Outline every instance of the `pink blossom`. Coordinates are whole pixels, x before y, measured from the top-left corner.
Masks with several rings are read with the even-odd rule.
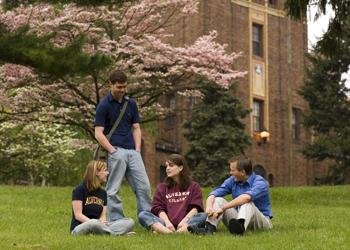
[[[196,14],[198,10],[198,0],[141,0],[134,3],[127,3],[121,7],[91,6],[78,6],[72,3],[59,8],[46,4],[35,4],[30,7],[22,7],[5,12],[0,8],[0,22],[4,24],[11,30],[15,30],[24,25],[29,24],[29,32],[34,33],[40,36],[55,32],[52,42],[57,47],[65,46],[79,35],[84,34],[87,42],[83,46],[83,51],[90,54],[102,53],[113,59],[114,63],[110,68],[117,68],[129,72],[130,88],[138,99],[141,113],[144,117],[153,116],[164,117],[170,110],[161,106],[157,101],[148,102],[154,88],[164,89],[186,96],[202,97],[198,90],[186,90],[186,86],[192,85],[199,79],[207,79],[224,88],[228,88],[235,78],[242,77],[247,73],[233,70],[234,62],[241,53],[226,53],[227,45],[216,43],[217,32],[213,31],[206,35],[200,37],[192,44],[180,47],[175,47],[166,42],[173,35],[167,33],[167,25],[186,16]],[[92,120],[94,119],[95,105],[107,92],[106,76],[109,72],[100,72],[96,80],[91,76],[66,77],[58,80],[48,80],[35,75],[32,69],[17,65],[2,65],[0,69],[0,81],[2,85],[0,92],[0,102],[10,108],[13,114],[20,114],[24,109],[28,114],[15,116],[19,120],[23,119],[47,121],[52,120],[64,124],[73,124],[77,122],[88,131],[92,131]]]

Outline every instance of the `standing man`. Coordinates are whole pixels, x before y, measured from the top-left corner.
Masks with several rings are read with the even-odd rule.
[[[269,229],[273,228],[270,220],[272,217],[269,188],[265,180],[260,176],[255,174],[252,170],[252,163],[250,159],[244,158],[237,158],[235,157],[230,159],[230,173],[232,176],[225,180],[223,184],[209,194],[206,203],[206,212],[208,217],[204,227],[194,226],[188,228],[189,231],[196,234],[213,234],[222,219],[224,224],[228,228],[231,234],[238,235],[242,235],[246,230]],[[233,199],[228,203],[223,197],[230,193]]]
[[[141,135],[140,120],[136,101],[125,96],[127,85],[127,78],[124,72],[116,70],[109,75],[110,90],[109,94],[99,103],[96,110],[95,129],[95,137],[102,147],[108,151],[108,167],[109,175],[106,188],[107,194],[107,208],[109,221],[114,221],[125,217],[122,206],[122,202],[118,194],[122,181],[125,175],[135,194],[136,194],[138,214],[143,211],[149,211],[151,206],[151,200],[150,196],[151,192],[149,180],[145,168],[140,152],[141,150]],[[118,127],[109,140],[105,136],[110,131],[118,117],[123,106],[124,102],[128,102],[126,110],[120,122]]]

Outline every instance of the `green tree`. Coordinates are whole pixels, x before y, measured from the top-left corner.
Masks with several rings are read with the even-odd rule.
[[[316,48],[321,52],[326,55],[332,55],[336,51],[341,52],[339,45],[341,45],[343,39],[346,32],[345,32],[350,14],[350,0],[286,0],[285,5],[285,9],[288,15],[294,18],[299,19],[306,19],[307,8],[312,6],[317,7],[317,10],[315,18],[316,20],[323,15],[327,14],[327,5],[334,11],[334,17],[330,19],[328,29],[322,37],[317,43]]]
[[[4,3],[20,3],[20,7],[6,11],[0,8],[0,112],[7,118],[12,120],[41,121],[63,124],[83,129],[94,138],[94,130],[91,122],[94,117],[96,105],[108,90],[108,72],[112,69],[118,68],[127,72],[129,81],[128,96],[137,99],[144,123],[166,116],[165,111],[158,103],[160,96],[185,91],[188,85],[196,79],[203,77],[224,88],[234,79],[241,76],[242,72],[233,70],[232,66],[236,53],[227,54],[225,45],[216,43],[217,31],[200,37],[192,44],[181,47],[174,47],[166,41],[168,27],[173,26],[186,15],[193,15],[197,12],[196,0],[179,1],[175,0],[163,1],[144,0],[140,1],[102,1],[103,5],[98,6],[69,4],[61,4],[66,2],[83,3],[95,3],[99,1],[21,1],[8,1]],[[22,71],[29,73],[18,74]]]
[[[304,124],[314,132],[314,138],[313,142],[305,147],[303,152],[307,158],[319,160],[330,159],[333,163],[333,168],[330,168],[329,176],[325,178],[325,182],[338,183],[344,182],[344,173],[350,170],[350,109],[349,88],[345,85],[346,79],[343,74],[349,70],[350,60],[350,20],[348,18],[346,28],[343,29],[343,37],[342,41],[332,55],[324,55],[321,51],[316,48],[313,54],[309,56],[311,66],[307,70],[307,77],[305,83],[300,92],[309,105],[310,109],[306,114]]]
[[[216,184],[224,179],[228,172],[228,161],[231,156],[243,153],[245,149],[250,143],[249,137],[245,134],[244,129],[245,125],[240,121],[251,112],[243,107],[239,99],[233,96],[234,87],[225,90],[207,82],[203,82],[201,88],[203,95],[203,100],[194,106],[190,118],[185,122],[183,126],[186,130],[184,135],[188,142],[188,148],[186,155],[189,165],[193,169],[193,178],[205,186],[211,186]]]
[[[85,39],[83,35],[78,36],[71,41],[66,47],[60,48],[54,46],[50,40],[54,35],[54,33],[39,37],[32,33],[28,33],[28,26],[25,26],[13,32],[9,31],[4,25],[0,23],[0,66],[2,62],[18,64],[32,67],[40,74],[48,74],[52,78],[58,79],[67,76],[78,75],[82,76],[91,75],[97,75],[99,71],[107,68],[111,63],[111,59],[99,53],[88,55],[82,52],[82,47],[85,43]]]
[[[217,32],[213,31],[200,37],[192,44],[181,47],[175,47],[169,44],[168,35],[170,28],[180,22],[183,18],[196,13],[198,9],[196,0],[170,0],[164,1],[142,0],[134,1],[112,0],[19,0],[15,1],[3,1],[0,5],[0,122],[9,121],[16,124],[41,123],[49,127],[55,124],[65,125],[69,129],[83,130],[85,138],[94,139],[93,121],[97,104],[108,91],[108,71],[116,68],[124,70],[129,76],[128,96],[137,99],[143,123],[165,118],[171,111],[159,105],[159,98],[166,95],[186,91],[191,83],[203,78],[224,88],[231,84],[233,80],[243,76],[244,72],[234,70],[233,64],[238,54],[226,52],[226,46],[216,42]],[[52,161],[51,165],[42,166],[42,173],[59,161]],[[32,180],[45,179],[32,174]],[[32,152],[29,156],[42,157]],[[31,165],[35,167],[40,163],[36,162]]]
[[[334,17],[330,19],[328,29],[314,47],[311,55],[309,55],[310,64],[306,70],[307,71],[305,83],[300,92],[300,93],[309,104],[310,110],[305,114],[304,125],[313,131],[314,138],[313,142],[304,147],[303,152],[307,158],[321,161],[326,159],[331,160],[332,164],[328,176],[320,180],[321,182],[332,183],[344,183],[345,173],[350,170],[350,119],[349,88],[346,87],[344,76],[350,69],[350,0],[287,0],[285,4],[285,8],[288,14],[293,17],[299,19],[304,19],[308,7],[317,6],[317,12],[315,19],[326,14],[326,7],[329,6],[334,12]]]
[[[0,125],[0,135],[2,139],[0,142],[0,160],[2,164],[0,182],[5,183],[17,182],[24,180],[33,185],[49,185],[72,184],[71,181],[76,181],[78,173],[80,175],[79,161],[76,161],[73,165],[71,161],[76,154],[81,149],[80,140],[76,139],[77,133],[69,130],[59,125],[46,126],[38,123],[23,125],[18,125],[9,122],[5,122]]]

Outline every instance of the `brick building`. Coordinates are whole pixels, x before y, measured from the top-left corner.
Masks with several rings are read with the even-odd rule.
[[[284,0],[200,0],[199,13],[196,17],[185,18],[171,29],[175,36],[174,45],[191,44],[200,36],[214,30],[218,30],[218,42],[228,44],[228,52],[242,52],[243,56],[236,61],[236,69],[249,72],[245,78],[240,79],[238,91],[239,96],[247,108],[253,109],[251,115],[244,121],[246,125],[246,133],[252,137],[252,145],[246,152],[253,160],[254,165],[258,165],[259,170],[265,173],[271,185],[283,186],[288,185],[310,185],[316,177],[324,175],[326,169],[317,162],[307,161],[299,151],[304,143],[311,140],[311,133],[301,126],[301,114],[307,107],[305,101],[298,95],[297,91],[303,83],[305,63],[305,54],[307,50],[307,24],[293,20],[285,16],[283,9]],[[197,100],[176,96],[167,96],[165,105],[177,108],[176,115],[158,124],[157,133],[152,136],[148,133],[144,132],[143,154],[151,182],[155,185],[163,177],[164,163],[166,155],[173,152],[184,153],[186,148],[186,141],[182,134],[181,124],[188,115],[188,109]],[[260,131],[268,131],[270,136],[266,143],[260,138]]]

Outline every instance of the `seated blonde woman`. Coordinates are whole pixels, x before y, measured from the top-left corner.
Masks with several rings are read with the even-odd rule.
[[[74,189],[72,195],[72,218],[70,230],[72,235],[100,234],[121,235],[131,232],[135,222],[130,218],[125,218],[110,222],[106,222],[107,200],[107,195],[105,190],[101,186],[106,181],[108,174],[106,163],[101,161],[91,161],[88,165],[84,175],[83,182]]]

